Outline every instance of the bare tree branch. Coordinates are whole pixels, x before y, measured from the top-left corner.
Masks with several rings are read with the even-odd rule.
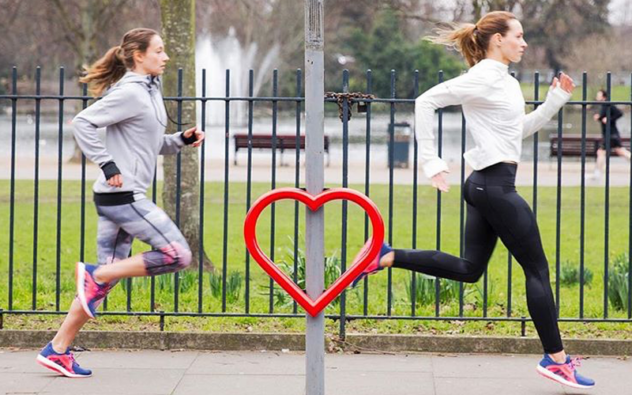
[[[16,18],[20,11],[21,6],[25,3],[22,1],[1,1],[1,8],[5,10],[9,10],[9,12],[5,14],[6,16],[2,18],[2,25],[3,30],[9,30],[14,24],[17,18]],[[13,6],[11,10],[11,5]]]
[[[396,14],[400,17],[405,19],[422,21],[425,22],[433,23],[437,23],[441,22],[440,20],[435,18],[422,16],[423,15],[407,14],[401,11],[397,11]]]
[[[114,5],[109,5],[109,1],[105,3],[105,4],[101,18],[97,18],[97,22],[98,30],[102,30],[106,26],[108,26],[111,22],[113,17],[117,15],[118,11],[123,7],[128,0],[119,0],[114,2]]]
[[[61,17],[61,21],[64,29],[82,38],[83,38],[83,34],[79,28],[70,20],[69,15],[66,9],[60,0],[52,0],[52,1]],[[71,37],[71,35],[66,35],[69,42],[73,43],[73,47],[77,47],[74,45],[74,41]]]
[[[80,56],[81,52],[80,44],[77,40],[73,39],[73,35],[74,33],[71,34],[70,32],[64,32],[63,36],[67,42],[71,47],[76,56]]]

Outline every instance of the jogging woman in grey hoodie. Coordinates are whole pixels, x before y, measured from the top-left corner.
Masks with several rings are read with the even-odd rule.
[[[89,69],[82,82],[91,83],[93,93],[102,98],[78,114],[73,121],[75,139],[87,158],[100,166],[102,172],[93,187],[95,204],[98,215],[97,246],[97,266],[78,262],[76,267],[77,295],[63,324],[55,337],[38,355],[37,361],[44,366],[68,377],[89,377],[92,371],[79,367],[68,348],[87,319],[96,317],[96,309],[117,281],[124,278],[172,273],[187,267],[191,261],[191,251],[184,237],[170,218],[145,195],[155,173],[157,155],[177,154],[184,145],[200,146],[205,134],[195,128],[169,135],[164,134],[168,118],[163,102],[159,79],[169,58],[165,52],[162,40],[155,30],[139,28],[126,33],[120,46],[113,47]],[[151,251],[129,257],[132,242],[135,237],[154,247]],[[97,128],[106,128],[105,144],[98,136]]]

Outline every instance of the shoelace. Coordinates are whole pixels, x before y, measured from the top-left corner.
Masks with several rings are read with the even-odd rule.
[[[584,359],[581,357],[574,357],[576,358],[572,358],[568,363],[568,364],[571,368],[571,369],[575,370],[576,367],[580,367],[581,365],[581,361]]]
[[[73,369],[76,363],[73,353],[69,352],[68,355],[68,357],[72,368],[73,366]]]

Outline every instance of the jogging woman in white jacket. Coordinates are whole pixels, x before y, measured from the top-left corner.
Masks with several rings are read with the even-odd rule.
[[[512,13],[504,12],[490,12],[476,23],[441,32],[433,41],[455,47],[465,58],[471,69],[463,75],[435,86],[417,98],[415,104],[415,130],[420,150],[420,157],[425,175],[432,180],[432,186],[443,192],[448,192],[449,186],[444,176],[448,171],[448,166],[436,153],[433,129],[435,109],[461,104],[474,145],[463,156],[473,171],[464,186],[464,197],[467,203],[464,259],[438,251],[393,249],[385,243],[379,255],[355,282],[386,267],[401,268],[438,277],[473,283],[484,273],[499,237],[521,266],[525,272],[528,309],[542,343],[545,355],[536,368],[540,374],[563,384],[578,388],[591,388],[595,381],[579,375],[575,369],[579,362],[565,354],[558,326],[555,303],[550,283],[548,263],[544,253],[535,216],[527,203],[515,190],[515,178],[517,165],[520,160],[522,140],[536,132],[550,120],[570,98],[574,87],[572,79],[564,74],[554,79],[545,102],[534,111],[525,116],[525,101],[518,81],[508,74],[508,64],[520,61],[527,47],[521,24]],[[367,243],[356,259],[363,255],[368,246]]]

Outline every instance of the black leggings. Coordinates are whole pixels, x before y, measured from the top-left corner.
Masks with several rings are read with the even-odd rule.
[[[406,250],[394,250],[394,266],[443,278],[472,283],[477,281],[484,272],[499,237],[524,270],[526,278],[526,289],[528,309],[546,353],[554,353],[562,351],[563,347],[557,323],[557,315],[549,278],[548,262],[544,253],[535,216],[526,201],[519,196],[515,188],[516,164],[500,163],[471,174],[465,184],[464,195],[467,205],[464,259],[438,251]]]

